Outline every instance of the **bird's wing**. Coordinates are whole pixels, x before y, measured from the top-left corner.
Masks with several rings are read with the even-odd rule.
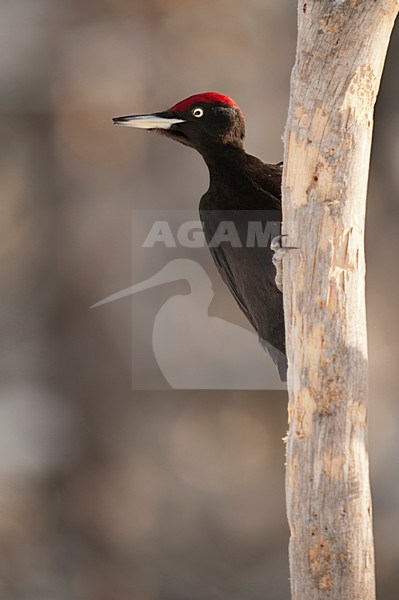
[[[246,155],[247,165],[247,172],[253,186],[265,195],[265,204],[268,209],[281,209],[281,191],[282,169],[282,162],[277,164],[268,164],[264,163],[258,158],[251,155]]]
[[[221,245],[214,247],[209,247],[211,254],[221,276],[233,295],[237,303],[244,314],[253,327],[256,332],[257,328],[254,322],[243,297],[238,289],[232,272],[225,254]]]
[[[260,342],[265,351],[269,354],[274,363],[277,365],[280,377],[282,381],[287,381],[287,360],[285,354],[279,349],[269,342],[263,339],[261,334],[253,318],[244,298],[237,285],[236,280],[229,265],[228,258],[220,244],[219,246],[210,248],[213,259],[223,280],[227,285],[240,308],[256,332],[258,333]]]

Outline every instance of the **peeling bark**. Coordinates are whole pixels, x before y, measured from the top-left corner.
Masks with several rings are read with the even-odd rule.
[[[289,431],[287,441],[287,508],[290,531],[290,563],[292,599],[297,600],[331,599],[342,600],[371,600],[375,598],[374,556],[367,445],[367,351],[365,293],[364,229],[367,186],[374,108],[391,31],[398,11],[398,0],[310,0],[298,4],[299,29],[296,61],[292,76],[290,106],[285,138],[285,167],[283,177],[283,229],[292,245],[299,246],[284,261],[284,304],[287,338],[289,405]]]

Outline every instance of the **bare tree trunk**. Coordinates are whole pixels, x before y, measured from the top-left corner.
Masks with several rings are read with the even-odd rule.
[[[290,562],[292,599],[297,600],[329,599],[344,600],[371,600],[375,598],[374,556],[367,445],[367,352],[365,298],[364,221],[374,106],[391,31],[398,11],[398,0],[310,0],[299,2],[299,32],[296,62],[292,75],[290,108],[285,138],[285,167],[283,179],[283,202],[284,230],[290,243],[301,248],[291,252],[284,265],[284,302],[287,336],[289,404],[289,430],[287,446],[287,507],[290,530]]]

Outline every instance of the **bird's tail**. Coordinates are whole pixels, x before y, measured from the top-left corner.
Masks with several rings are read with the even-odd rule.
[[[278,370],[281,381],[286,382],[287,380],[287,373],[288,367],[287,360],[285,360],[285,361],[277,363]]]

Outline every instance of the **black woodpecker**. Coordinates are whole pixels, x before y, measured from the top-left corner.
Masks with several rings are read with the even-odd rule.
[[[215,92],[206,92],[191,96],[179,102],[166,111],[149,114],[118,117],[113,119],[114,124],[156,131],[198,151],[204,159],[210,174],[209,188],[200,201],[200,216],[206,239],[216,265],[222,278],[229,288],[239,306],[259,336],[260,341],[278,367],[280,378],[286,382],[287,366],[282,293],[276,283],[276,271],[272,253],[278,246],[274,241],[272,250],[270,246],[271,236],[275,241],[281,231],[281,190],[282,164],[267,164],[245,152],[243,145],[245,134],[245,119],[239,107],[231,98]],[[239,244],[226,238],[230,225],[238,234]],[[273,232],[266,243],[259,244],[259,231],[265,236],[265,231]],[[268,224],[274,224],[274,229],[267,230]],[[222,237],[218,243],[218,234]]]

